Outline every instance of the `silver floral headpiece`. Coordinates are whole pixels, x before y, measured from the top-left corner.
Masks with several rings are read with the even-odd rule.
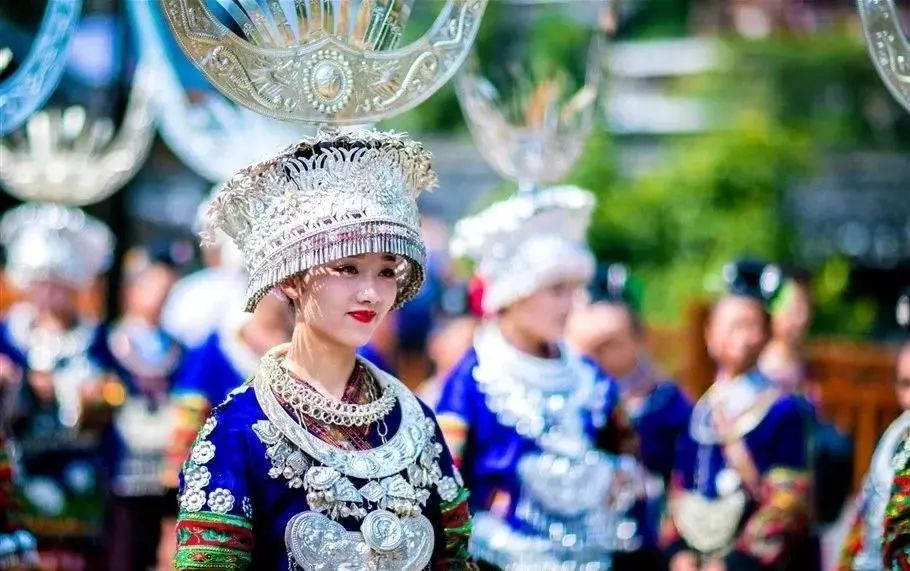
[[[50,203],[26,203],[7,212],[0,220],[0,239],[6,249],[7,257],[6,273],[14,286],[24,289],[38,280],[47,279],[59,280],[80,288],[91,284],[94,277],[108,268],[112,260],[114,237],[105,224],[78,209]]]
[[[476,270],[484,282],[483,308],[486,313],[493,313],[516,301],[525,298],[541,288],[566,280],[589,281],[594,275],[595,261],[586,244],[585,237],[594,205],[594,196],[589,192],[573,186],[557,186],[530,193],[522,193],[494,204],[477,215],[460,220],[456,225],[451,246],[454,255],[473,259],[477,265]]]
[[[205,238],[211,240],[219,229],[232,238],[242,253],[250,276],[246,309],[252,311],[265,294],[281,282],[308,269],[342,257],[367,253],[390,253],[402,257],[397,273],[399,287],[395,308],[413,297],[423,283],[425,248],[421,238],[416,200],[419,193],[436,185],[437,180],[429,152],[406,136],[372,131],[360,131],[328,137],[322,136],[305,140],[284,150],[275,157],[246,168],[227,181],[213,201],[208,213],[209,225]]]

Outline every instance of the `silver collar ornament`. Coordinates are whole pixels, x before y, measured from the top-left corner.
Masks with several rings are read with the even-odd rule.
[[[0,84],[0,135],[5,135],[16,129],[37,109],[43,105],[60,80],[67,61],[66,55],[79,20],[82,7],[82,0],[49,0],[38,33],[28,54],[14,73]],[[5,66],[0,65],[0,71]]]
[[[910,42],[903,30],[899,13],[893,0],[857,0],[867,45],[873,62],[888,89],[901,105],[910,111]]]
[[[487,513],[479,514],[470,549],[475,557],[503,568],[528,569],[561,569],[568,565],[607,563],[612,552],[636,549],[642,542],[635,521],[627,515],[641,491],[644,473],[633,459],[607,455],[596,449],[585,428],[588,418],[595,427],[605,426],[608,383],[598,379],[596,370],[576,356],[563,351],[559,359],[542,359],[517,351],[502,335],[494,322],[480,329],[474,343],[478,362],[473,374],[487,405],[502,425],[513,427],[523,437],[535,441],[540,451],[523,455],[516,468],[521,490],[516,502],[515,517],[523,524],[523,531],[515,531],[505,520]]]

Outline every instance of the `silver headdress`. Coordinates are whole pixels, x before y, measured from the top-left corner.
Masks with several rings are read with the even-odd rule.
[[[153,87],[147,68],[140,66],[137,72],[123,121],[116,131],[108,118],[90,119],[83,107],[46,110],[33,115],[26,124],[23,138],[0,139],[0,183],[12,194],[25,201],[57,202],[75,205],[85,205],[102,200],[115,192],[134,176],[143,163],[154,139],[154,125],[151,114],[150,99]]]
[[[80,210],[56,204],[40,203],[27,203],[9,211],[0,220],[0,240],[6,248],[7,254],[6,275],[15,286],[22,289],[39,280],[48,279],[65,282],[79,288],[90,285],[95,276],[107,269],[110,265],[114,239],[110,231],[103,223]]]
[[[910,72],[910,43],[902,28],[900,15],[893,0],[857,0],[864,30],[871,57],[883,81],[894,96],[906,109],[910,111],[910,84],[907,80]]]
[[[308,269],[342,257],[367,253],[390,253],[402,257],[397,272],[399,287],[396,308],[416,294],[424,278],[425,249],[420,233],[416,196],[437,183],[427,150],[404,135],[370,130],[338,131],[341,125],[367,125],[418,105],[444,84],[464,59],[476,34],[487,0],[449,0],[427,35],[406,46],[398,48],[413,0],[324,0],[256,3],[239,0],[217,0],[244,35],[242,39],[216,19],[201,0],[162,0],[164,11],[178,42],[190,58],[225,96],[268,117],[318,126],[318,134],[240,171],[225,183],[209,209],[209,240],[217,229],[231,237],[240,249],[250,275],[246,308],[251,312],[266,293],[281,282]]]
[[[289,277],[334,259],[371,252],[391,253],[403,257],[398,272],[399,286],[397,307],[415,295],[423,281],[425,250],[419,231],[419,217],[416,202],[417,194],[437,184],[429,153],[419,144],[403,136],[366,131],[336,137],[307,139],[286,149],[276,157],[243,169],[225,184],[209,209],[210,228],[224,232],[234,240],[246,261],[250,279],[247,295],[247,310],[252,311],[258,302],[270,289]]]
[[[453,255],[472,258],[484,283],[483,306],[484,312],[493,313],[541,288],[567,279],[590,280],[595,270],[594,260],[584,241],[594,204],[594,197],[590,192],[571,186],[544,187],[563,178],[575,164],[591,131],[600,78],[600,60],[603,42],[599,31],[593,29],[580,48],[579,57],[588,57],[580,87],[572,88],[567,74],[534,75],[530,63],[514,60],[497,62],[497,69],[511,70],[502,96],[492,81],[479,74],[477,62],[460,72],[456,82],[458,99],[474,140],[489,164],[502,175],[519,183],[519,193],[457,223],[451,245]],[[569,3],[568,14],[583,9],[600,10],[597,5],[581,6]],[[508,54],[527,54],[527,49],[503,49]],[[537,16],[545,19],[548,11]],[[519,42],[521,34],[513,34]]]
[[[551,187],[534,193],[524,193],[494,204],[477,215],[460,220],[456,225],[452,242],[453,255],[472,258],[477,264],[477,272],[484,282],[483,308],[486,313],[494,313],[512,303],[532,294],[539,289],[566,280],[590,281],[595,271],[595,261],[585,242],[585,237],[594,205],[594,198],[590,192],[571,186]]]

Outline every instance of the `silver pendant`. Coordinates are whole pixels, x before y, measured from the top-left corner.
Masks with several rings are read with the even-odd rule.
[[[396,549],[404,542],[404,531],[400,519],[391,512],[384,510],[376,510],[367,515],[360,528],[366,543],[373,549],[380,552],[388,552]]]

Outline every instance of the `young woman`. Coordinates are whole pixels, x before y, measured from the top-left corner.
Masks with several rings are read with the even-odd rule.
[[[808,455],[808,423],[798,397],[779,390],[756,366],[769,334],[766,301],[779,286],[779,271],[773,266],[747,261],[724,269],[731,290],[714,305],[706,331],[707,347],[719,370],[713,384],[694,406],[687,430],[680,439],[668,497],[668,515],[663,537],[671,571],[758,570],[786,569],[807,570],[816,568],[814,548],[809,537],[811,486]]]
[[[477,517],[471,552],[484,563],[498,567],[541,568],[608,564],[613,551],[630,548],[635,544],[636,525],[624,517],[629,499],[621,486],[613,486],[618,471],[634,462],[606,454],[633,451],[634,446],[623,447],[632,433],[622,419],[616,386],[590,363],[567,351],[562,344],[567,319],[586,282],[593,276],[594,260],[583,241],[594,200],[589,193],[570,186],[516,196],[458,223],[452,249],[477,261],[477,273],[484,282],[483,309],[490,319],[477,330],[473,346],[445,381],[437,409],[446,439],[462,469]]]
[[[269,160],[248,167],[228,181],[210,209],[210,224],[231,236],[244,254],[250,275],[247,309],[252,311],[265,296],[278,295],[293,308],[295,320],[291,342],[268,351],[255,377],[214,410],[202,428],[182,473],[176,563],[177,569],[411,569],[468,567],[467,544],[470,522],[464,489],[431,413],[401,382],[356,355],[388,312],[409,300],[422,284],[424,249],[419,233],[416,195],[436,182],[427,151],[404,136],[369,131],[306,140]]]

